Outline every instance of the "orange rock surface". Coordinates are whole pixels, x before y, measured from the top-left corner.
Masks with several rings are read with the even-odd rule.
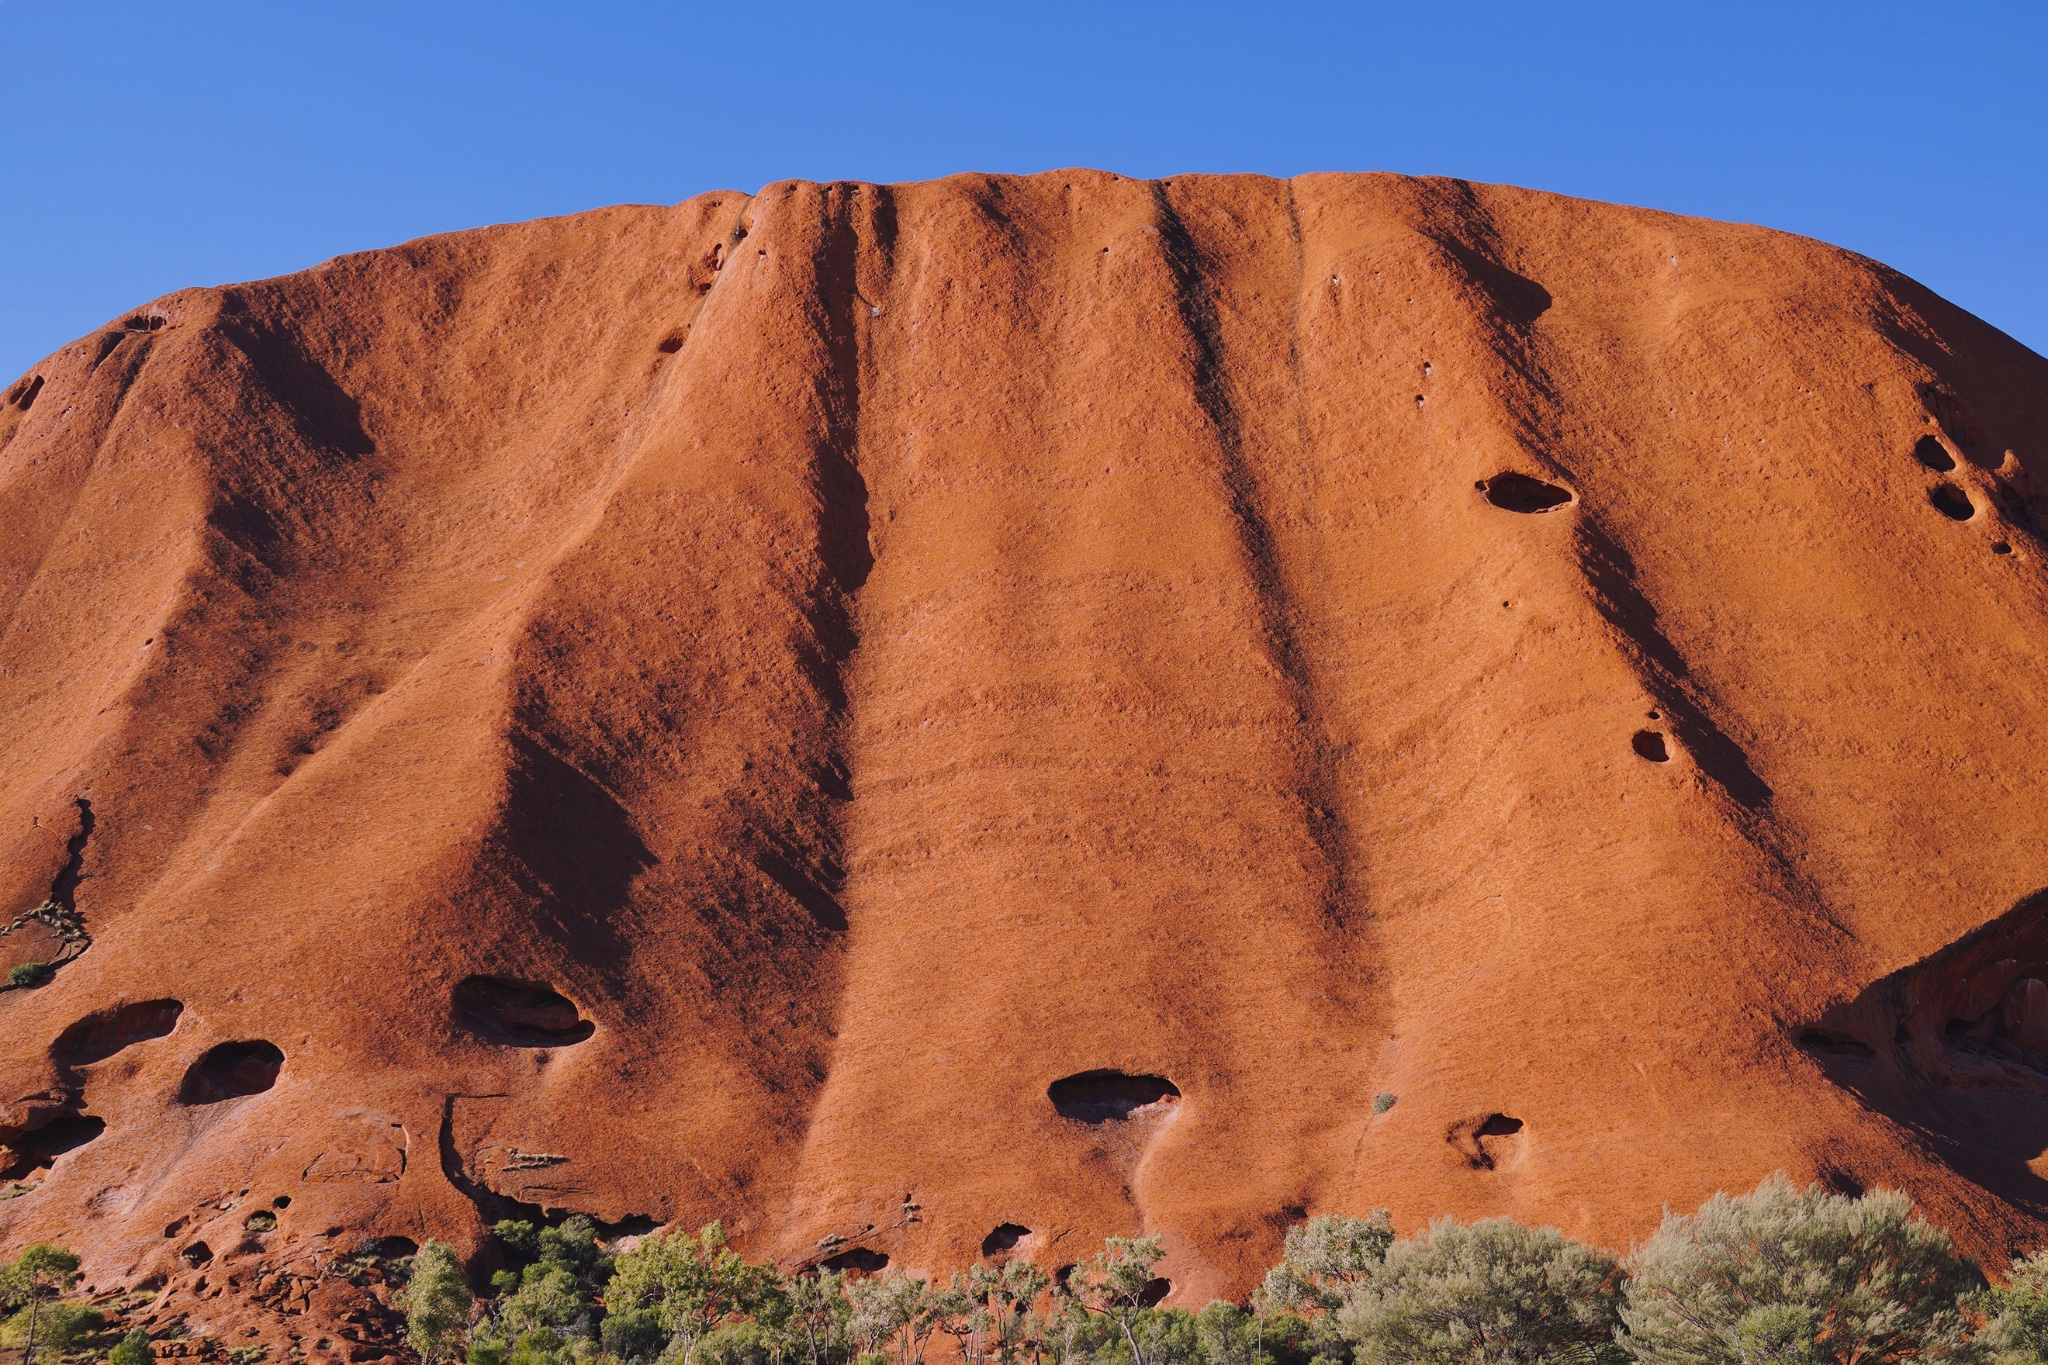
[[[1449,180],[1370,175],[1137,179],[1080,171],[894,186],[795,183],[432,238],[268,282],[178,292],[50,356],[0,406],[0,894],[38,919],[0,940],[7,963],[69,955],[46,985],[0,993],[0,1133],[19,1196],[0,1202],[0,1243],[65,1239],[97,1283],[242,1281],[382,1237],[481,1245],[486,1222],[533,1205],[632,1227],[722,1217],[750,1252],[944,1272],[991,1249],[1063,1265],[1111,1234],[1163,1232],[1176,1303],[1244,1293],[1303,1213],[1391,1207],[1399,1226],[1501,1213],[1622,1249],[1674,1209],[1769,1174],[1905,1188],[1980,1255],[2037,1244],[2048,1221],[2048,709],[2045,705],[2048,362],[1880,264],[1787,234]]]

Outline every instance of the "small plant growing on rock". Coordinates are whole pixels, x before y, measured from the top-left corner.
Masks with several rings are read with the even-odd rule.
[[[32,988],[43,984],[52,975],[49,965],[39,962],[24,962],[15,965],[9,969],[7,979],[9,987],[20,989]]]

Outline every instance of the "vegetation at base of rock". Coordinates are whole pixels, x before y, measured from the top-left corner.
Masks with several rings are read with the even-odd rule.
[[[151,1346],[147,1330],[136,1328],[125,1335],[111,1350],[108,1357],[108,1365],[153,1365],[155,1354]]]
[[[31,1365],[38,1349],[63,1351],[79,1338],[98,1330],[104,1320],[97,1310],[81,1304],[59,1302],[78,1280],[79,1257],[61,1246],[37,1243],[29,1245],[13,1263],[0,1264],[0,1306],[13,1314],[0,1329],[0,1337],[22,1346],[22,1365]]]
[[[1254,1300],[1269,1310],[1333,1313],[1384,1258],[1395,1237],[1389,1210],[1379,1209],[1362,1218],[1323,1214],[1291,1228],[1285,1236],[1282,1262],[1268,1272]]]
[[[1632,1258],[1624,1339],[1631,1354],[1645,1365],[1745,1365],[1752,1361],[1841,1362],[1961,1359],[1968,1355],[1977,1316],[1971,1299],[1985,1286],[1979,1270],[1956,1253],[1945,1233],[1917,1218],[1906,1195],[1883,1190],[1852,1198],[1813,1186],[1802,1191],[1780,1176],[1767,1180],[1748,1196],[1717,1195],[1689,1217],[1668,1214],[1659,1230]]]
[[[426,1361],[444,1360],[452,1356],[470,1319],[473,1297],[464,1269],[448,1245],[430,1238],[413,1258],[410,1280],[399,1297],[399,1306],[406,1312],[408,1344]]]
[[[1550,1228],[1531,1228],[1500,1218],[1462,1225],[1447,1217],[1414,1238],[1388,1244],[1381,1260],[1346,1290],[1335,1312],[1339,1333],[1364,1365],[1442,1365],[1472,1361],[1528,1363],[1614,1354],[1623,1277],[1617,1261]]]
[[[1988,1291],[1982,1304],[1990,1320],[1979,1340],[1998,1365],[2028,1365],[2048,1359],[2048,1250],[2039,1250],[2013,1262],[2006,1285]]]
[[[1773,1177],[1745,1196],[1716,1195],[1691,1216],[1671,1216],[1634,1254],[1621,1260],[1552,1230],[1493,1219],[1467,1224],[1444,1218],[1411,1238],[1397,1238],[1388,1211],[1312,1217],[1288,1230],[1281,1259],[1243,1305],[1215,1301],[1199,1312],[1158,1305],[1163,1238],[1110,1238],[1096,1255],[1055,1275],[1022,1257],[975,1265],[939,1284],[893,1269],[866,1276],[812,1268],[793,1274],[736,1253],[717,1222],[607,1246],[591,1219],[574,1215],[555,1227],[507,1220],[493,1229],[504,1265],[480,1299],[452,1248],[431,1239],[410,1259],[410,1279],[396,1301],[406,1314],[409,1346],[425,1361],[493,1365],[920,1365],[938,1336],[964,1365],[1858,1365],[2039,1365],[2048,1358],[2048,1249],[2017,1260],[1997,1289],[1899,1194],[1880,1190],[1855,1198]],[[57,1352],[103,1326],[97,1310],[62,1299],[76,1280],[77,1257],[40,1243],[0,1270],[0,1298],[11,1340]],[[108,1365],[152,1365],[149,1337],[137,1330],[114,1345]]]
[[[712,1222],[693,1237],[686,1232],[652,1235],[620,1260],[605,1293],[606,1307],[637,1316],[635,1322],[657,1326],[681,1365],[691,1365],[700,1344],[723,1329],[734,1328],[713,1352],[716,1358],[751,1359],[754,1334],[737,1331],[747,1324],[770,1332],[783,1327],[789,1316],[788,1294],[780,1274],[771,1265],[750,1263],[728,1247],[720,1223]]]
[[[1148,1365],[1145,1343],[1133,1326],[1146,1307],[1147,1293],[1155,1278],[1154,1271],[1163,1254],[1163,1239],[1156,1236],[1140,1239],[1108,1238],[1103,1251],[1068,1278],[1067,1291],[1073,1303],[1085,1313],[1098,1314],[1114,1323],[1129,1347],[1136,1365]],[[1171,1353],[1171,1345],[1154,1340],[1153,1360]]]
[[[975,1265],[939,1284],[895,1270],[862,1277],[822,1269],[791,1274],[733,1251],[718,1223],[608,1247],[591,1219],[574,1215],[555,1227],[510,1220],[493,1229],[503,1268],[480,1300],[453,1249],[431,1238],[409,1259],[410,1277],[395,1302],[406,1314],[408,1343],[423,1361],[495,1365],[920,1365],[937,1336],[964,1365],[1829,1365],[2039,1365],[2048,1358],[2048,1248],[2016,1260],[1996,1289],[1902,1195],[1882,1190],[1853,1198],[1773,1177],[1746,1196],[1716,1195],[1691,1216],[1669,1215],[1654,1236],[1621,1261],[1553,1230],[1493,1219],[1465,1225],[1445,1218],[1413,1237],[1398,1239],[1385,1209],[1360,1217],[1318,1215],[1288,1230],[1282,1257],[1243,1306],[1216,1301],[1198,1313],[1158,1306],[1163,1238],[1118,1238],[1057,1277],[1023,1257]],[[149,1336],[109,1325],[98,1307],[68,1298],[78,1281],[79,1257],[41,1242],[0,1267],[0,1345],[19,1349],[23,1363],[154,1365]]]

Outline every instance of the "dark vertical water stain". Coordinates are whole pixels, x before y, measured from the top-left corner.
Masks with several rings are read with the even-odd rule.
[[[1335,921],[1343,918],[1345,878],[1343,819],[1338,808],[1331,750],[1311,674],[1296,630],[1294,610],[1279,562],[1271,524],[1261,505],[1257,478],[1245,457],[1242,418],[1231,385],[1221,326],[1208,278],[1209,262],[1170,200],[1165,184],[1154,181],[1151,187],[1162,251],[1173,281],[1177,316],[1194,346],[1193,380],[1196,400],[1215,434],[1222,480],[1245,563],[1254,588],[1262,632],[1309,750],[1297,771],[1298,795],[1307,828],[1329,871],[1322,910]],[[1298,337],[1291,342],[1298,386]]]

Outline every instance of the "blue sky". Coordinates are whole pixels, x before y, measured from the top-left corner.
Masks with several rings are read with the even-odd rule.
[[[741,3],[326,3],[0,2],[0,382],[128,307],[181,286],[260,277],[432,232],[630,201],[663,202],[790,177],[886,180],[1089,165],[1136,175],[1374,169],[1454,175],[1786,228],[1853,248],[1898,267],[2040,351],[2048,352],[2048,3],[1383,4]]]

